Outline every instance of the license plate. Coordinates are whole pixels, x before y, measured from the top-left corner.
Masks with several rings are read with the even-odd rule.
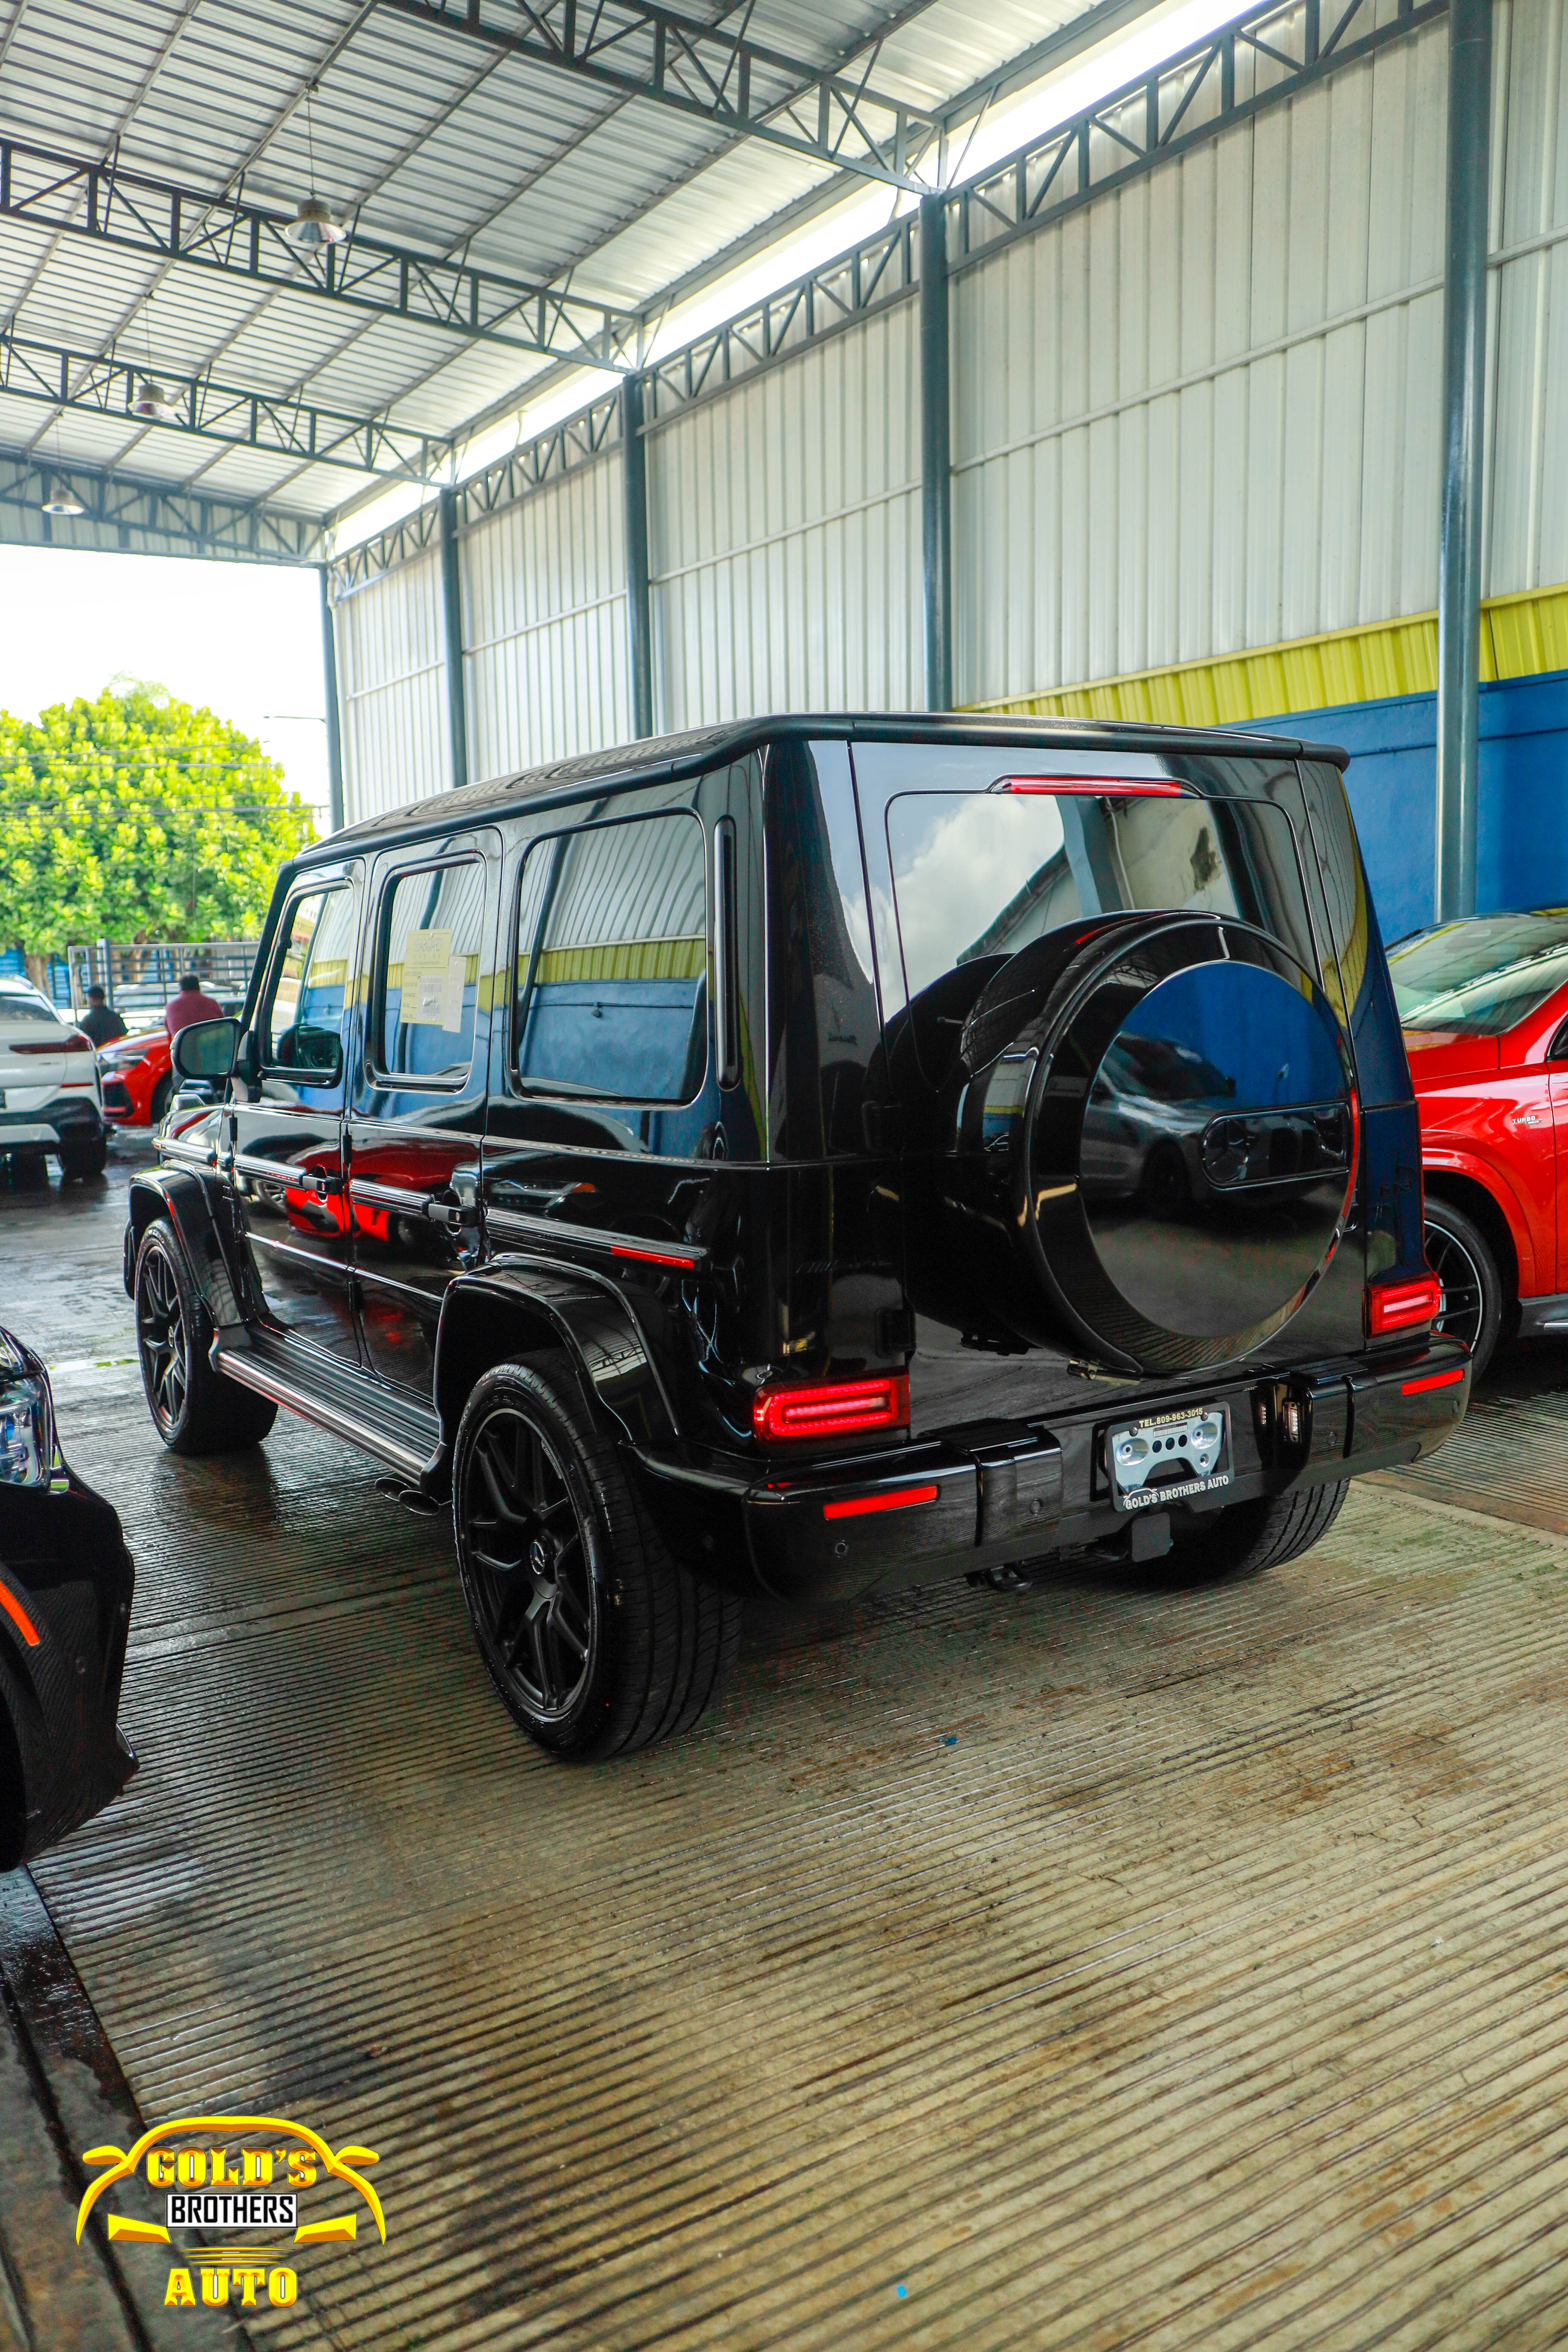
[[[1229,1486],[1232,1477],[1228,1407],[1201,1407],[1166,1413],[1109,1431],[1105,1444],[1114,1507],[1128,1513],[1157,1507]]]

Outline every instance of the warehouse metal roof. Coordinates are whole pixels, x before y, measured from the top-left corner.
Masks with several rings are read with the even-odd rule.
[[[0,465],[9,458],[192,490],[274,517],[329,518],[391,480],[430,479],[450,462],[453,438],[546,389],[565,366],[636,367],[675,303],[857,191],[891,213],[952,177],[986,109],[1147,11],[1152,0],[989,0],[983,11],[962,0],[760,0],[742,8],[605,0],[294,0],[282,11],[253,0],[0,0]],[[301,198],[314,192],[353,233],[326,252],[300,256],[280,234]],[[131,413],[147,376],[164,387],[174,416],[151,422]]]

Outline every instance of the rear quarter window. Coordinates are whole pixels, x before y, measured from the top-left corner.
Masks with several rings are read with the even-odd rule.
[[[539,839],[528,850],[519,884],[513,1008],[514,1069],[520,1085],[557,1089],[606,1100],[678,1104],[691,1101],[701,1090],[707,1065],[707,886],[704,829],[695,814],[675,812],[605,823]]]

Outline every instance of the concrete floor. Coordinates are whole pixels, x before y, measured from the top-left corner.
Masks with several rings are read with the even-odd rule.
[[[132,2095],[148,2120],[211,2108],[289,2115],[378,2149],[389,2242],[307,2255],[294,2312],[247,2319],[258,2342],[359,2347],[764,2347],[1547,2346],[1568,2336],[1568,1360],[1540,1349],[1504,1358],[1465,1432],[1426,1471],[1363,1485],[1317,1552],[1251,1584],[1183,1587],[1075,1564],[1005,1597],[953,1586],[798,1622],[757,1612],[725,1706],[688,1742],[602,1770],[551,1767],[510,1726],[472,1651],[443,1523],[416,1520],[376,1493],[374,1465],[292,1422],[251,1456],[203,1465],[164,1455],[142,1406],[118,1266],[126,1162],[101,1187],[0,1196],[0,1314],[54,1364],[66,1451],[120,1507],[140,1569],[123,1717],[144,1761],[126,1796],[36,1870],[36,1884]],[[163,2256],[130,2248],[117,2275],[144,2330]]]

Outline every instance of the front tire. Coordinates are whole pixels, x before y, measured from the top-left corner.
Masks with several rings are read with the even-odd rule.
[[[561,1759],[587,1761],[624,1755],[689,1729],[721,1693],[738,1649],[742,1609],[738,1598],[700,1584],[668,1553],[629,1482],[616,1448],[584,1402],[569,1357],[553,1352],[492,1370],[479,1381],[463,1412],[452,1463],[454,1526],[462,1588],[482,1658],[506,1706],[538,1745]]]
[[[134,1293],[136,1336],[144,1391],[158,1435],[171,1451],[186,1455],[234,1452],[259,1442],[269,1433],[277,1416],[277,1403],[214,1372],[207,1353],[212,1331],[172,1224],[160,1218],[149,1226],[138,1252]]]
[[[1435,1335],[1458,1339],[1470,1349],[1473,1381],[1479,1380],[1494,1352],[1500,1332],[1505,1302],[1502,1278],[1490,1245],[1474,1221],[1447,1201],[1428,1196],[1424,1213],[1426,1264],[1443,1286],[1443,1302],[1433,1328]]]

